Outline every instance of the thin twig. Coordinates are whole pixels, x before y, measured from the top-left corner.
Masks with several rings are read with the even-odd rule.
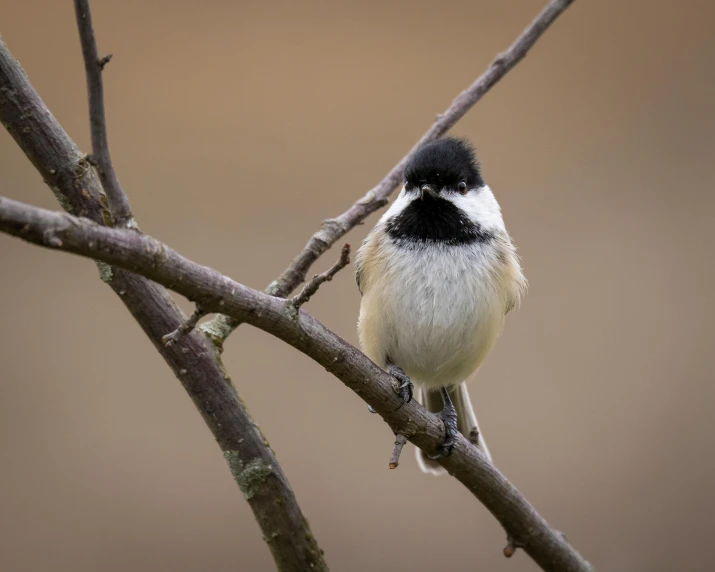
[[[193,313],[187,320],[179,325],[176,330],[162,337],[162,342],[166,347],[170,347],[188,333],[194,330],[199,320],[208,314],[201,309],[200,305],[197,304]]]
[[[314,275],[310,282],[306,284],[299,294],[291,299],[291,303],[296,310],[309,301],[311,297],[315,294],[323,283],[329,281],[342,269],[350,263],[350,244],[345,244],[342,249],[340,258],[328,271]]]
[[[105,191],[115,226],[128,228],[136,226],[128,199],[121,186],[112,164],[109,150],[104,103],[102,73],[103,67],[112,59],[110,55],[99,58],[92,22],[89,0],[74,0],[75,14],[78,27],[85,68],[89,106],[93,164],[95,164]]]
[[[487,69],[466,89],[457,96],[447,110],[437,116],[433,124],[406,155],[396,164],[382,180],[346,211],[334,218],[324,221],[320,228],[309,240],[304,248],[293,260],[283,273],[266,288],[265,292],[273,296],[286,297],[304,280],[311,265],[337,241],[371,214],[386,204],[389,196],[401,182],[405,165],[412,152],[423,144],[441,137],[451,128],[501,79],[524,58],[534,44],[556,19],[575,0],[551,0],[548,4],[505,52],[498,54]],[[220,315],[205,325],[204,331],[209,330],[218,333],[213,338],[216,345],[220,346],[239,323]]]
[[[395,437],[394,447],[389,463],[389,469],[396,469],[399,465],[399,461],[402,450],[404,446],[407,442],[407,437],[401,433],[397,433]]]
[[[83,255],[134,272],[172,289],[191,300],[201,300],[202,308],[208,311],[223,311],[235,319],[249,323],[283,340],[314,360],[338,378],[384,418],[395,434],[409,435],[408,439],[423,450],[432,452],[443,440],[443,423],[436,415],[426,410],[414,400],[398,409],[398,398],[394,391],[394,377],[377,366],[357,349],[305,312],[301,312],[296,319],[287,312],[284,301],[246,287],[210,268],[194,263],[151,237],[127,230],[106,228],[82,219],[30,206],[13,200],[0,198],[0,230],[33,243]],[[505,529],[543,569],[556,572],[583,572],[591,570],[590,566],[566,540],[544,520],[514,486],[463,436],[459,435],[451,455],[440,459],[439,463],[473,493],[500,522]]]

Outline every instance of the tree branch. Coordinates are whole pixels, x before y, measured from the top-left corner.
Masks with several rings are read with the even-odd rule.
[[[327,565],[280,464],[232,386],[229,376],[207,338],[194,332],[187,335],[180,342],[167,349],[161,341],[162,336],[178,327],[186,318],[164,288],[140,276],[101,263],[100,275],[120,298],[179,380],[199,411],[222,451],[232,473],[252,509],[279,569],[295,572],[307,570],[328,571]],[[59,124],[32,87],[21,67],[0,38],[0,120],[55,194],[61,206],[69,212],[106,225],[112,223],[100,181],[82,153]]]
[[[302,289],[300,293],[291,299],[291,302],[296,310],[297,310],[313,296],[324,282],[329,281],[342,269],[350,263],[350,244],[345,244],[342,249],[340,259],[327,271],[314,276],[308,284]]]
[[[466,89],[457,96],[447,110],[438,116],[433,124],[406,155],[397,163],[381,181],[341,215],[323,222],[320,229],[312,235],[305,247],[293,260],[282,274],[265,289],[266,294],[285,298],[304,280],[311,265],[349,231],[387,203],[387,198],[401,182],[404,168],[411,153],[419,147],[442,136],[450,129],[502,78],[524,58],[539,38],[574,0],[551,0],[548,4],[505,52],[498,54],[487,69]],[[203,331],[210,334],[219,349],[225,340],[240,323],[224,315],[220,315],[203,326]]]
[[[80,37],[85,68],[89,104],[92,150],[91,161],[96,167],[108,200],[109,208],[116,226],[130,228],[136,226],[127,196],[122,189],[111,161],[107,135],[103,90],[102,72],[105,66],[111,60],[112,54],[99,58],[92,22],[89,0],[74,0],[75,14]]]
[[[7,199],[0,199],[0,230],[40,245],[98,259],[140,274],[200,303],[204,310],[225,312],[234,319],[251,324],[279,338],[313,359],[338,378],[384,418],[395,434],[401,434],[426,452],[434,452],[443,438],[443,426],[439,418],[414,401],[397,408],[401,401],[393,388],[393,378],[373,363],[363,354],[302,310],[296,314],[291,302],[253,290],[209,268],[190,261],[154,238],[131,231],[102,227],[87,220],[26,205]],[[461,434],[451,455],[439,460],[440,464],[471,491],[492,513],[506,530],[510,545],[522,547],[545,571],[589,571],[591,567],[568,543],[560,533],[552,529],[511,483]]]

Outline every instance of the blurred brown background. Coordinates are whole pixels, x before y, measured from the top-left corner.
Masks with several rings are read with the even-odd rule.
[[[715,480],[715,392],[711,365],[713,334],[713,154],[715,150],[715,5],[711,1],[580,1],[573,5],[520,64],[454,130],[473,139],[523,258],[530,289],[521,310],[510,315],[504,336],[472,387],[480,420],[496,462],[550,522],[602,571],[711,571]],[[543,0],[383,3],[291,3],[95,0],[93,11],[101,52],[116,54],[104,77],[114,162],[143,228],[189,256],[253,287],[263,287],[284,268],[322,219],[339,213],[381,178],[446,106],[541,9]],[[0,237],[0,569],[10,571],[272,570],[272,561],[249,511],[200,417],[154,349],[88,261]],[[501,554],[505,536],[495,520],[454,480],[419,474],[411,446],[398,471],[387,470],[392,433],[359,399],[312,361],[262,332],[243,326],[228,342],[225,358],[233,378],[287,473],[334,571],[396,570],[515,571],[536,569],[523,553],[508,561]],[[0,0],[0,32],[57,118],[83,148],[89,150],[84,75],[71,2]],[[1,194],[56,209],[50,192],[4,130],[0,135]],[[344,271],[309,304],[309,311],[354,344],[359,297],[351,272]],[[375,218],[348,236],[356,247]],[[317,266],[324,269],[338,254],[332,250]]]

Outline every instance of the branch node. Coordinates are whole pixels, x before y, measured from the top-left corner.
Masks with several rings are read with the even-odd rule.
[[[401,433],[397,433],[395,436],[394,448],[389,462],[389,469],[396,469],[398,466],[401,453],[404,446],[407,442],[407,437]]]
[[[97,60],[97,64],[98,66],[100,71],[103,71],[104,67],[110,62],[113,56],[113,54],[107,54]]]
[[[505,64],[508,56],[508,52],[501,52],[497,54],[492,63],[492,65],[497,66],[501,66]]]
[[[342,269],[350,263],[350,244],[345,244],[342,249],[340,258],[329,270],[320,274],[314,275],[312,279],[308,282],[298,295],[290,299],[290,304],[296,311],[304,304],[309,301],[311,297],[315,294],[323,283],[329,281]]]
[[[503,553],[506,558],[511,558],[515,553],[518,548],[525,548],[525,545],[516,540],[514,537],[509,534],[507,536],[507,544],[503,550]]]
[[[165,347],[170,347],[188,333],[194,330],[199,320],[207,314],[207,312],[203,311],[197,303],[195,310],[190,317],[175,330],[168,334],[162,337],[162,342]]]

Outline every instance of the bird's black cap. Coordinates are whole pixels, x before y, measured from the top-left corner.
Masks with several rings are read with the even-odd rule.
[[[470,143],[464,140],[455,138],[443,138],[426,144],[416,150],[409,160],[405,169],[405,180],[408,188],[418,187],[423,184],[433,184],[439,189],[446,187],[455,189],[461,181],[465,181],[470,189],[483,186],[484,182],[481,176],[474,150]]]

